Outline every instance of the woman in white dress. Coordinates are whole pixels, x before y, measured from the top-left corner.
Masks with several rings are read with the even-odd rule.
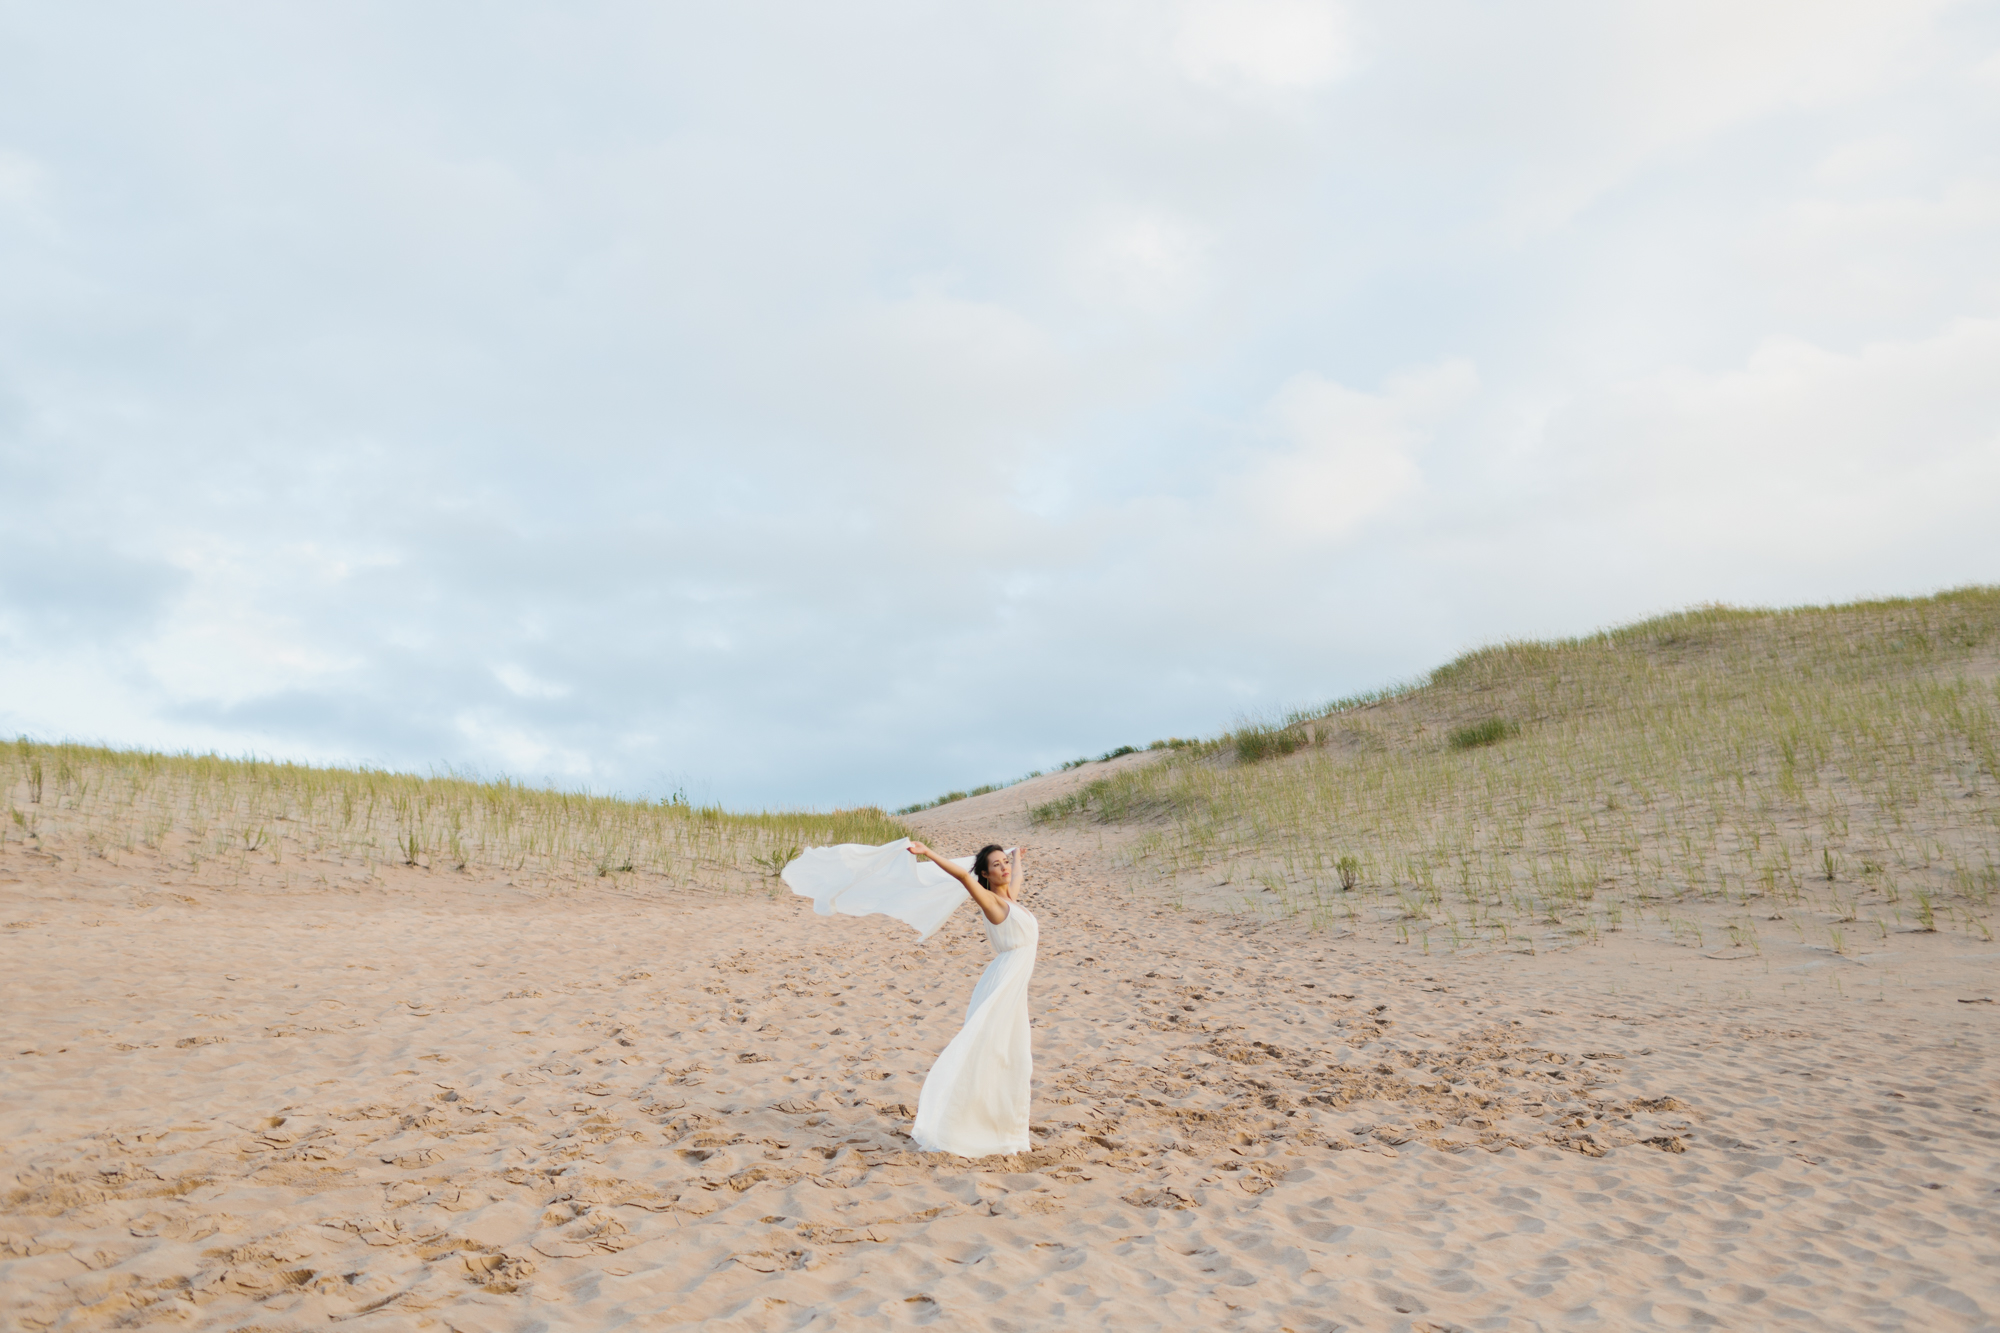
[[[981,848],[969,870],[939,856],[922,843],[911,842],[908,853],[930,861],[956,878],[982,911],[986,933],[996,953],[973,990],[963,1027],[935,1062],[922,1088],[912,1137],[921,1148],[971,1157],[1022,1152],[1030,1149],[1029,1118],[1032,1059],[1027,993],[1035,962],[1039,933],[1038,922],[1017,899],[1023,887],[1018,849],[1009,857],[998,844]]]
[[[1038,922],[1018,900],[1024,884],[1019,854],[990,844],[968,861],[946,860],[921,843],[900,840],[877,848],[851,844],[807,850],[782,871],[793,892],[813,899],[818,914],[887,914],[912,926],[927,940],[969,896],[982,912],[986,933],[997,954],[976,984],[962,1029],[936,1060],[923,1086],[912,1136],[922,1148],[973,1158],[1028,1150],[1032,1058],[1027,996],[1038,944]]]

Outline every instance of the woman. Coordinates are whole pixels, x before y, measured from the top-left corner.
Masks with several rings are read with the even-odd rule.
[[[928,860],[956,878],[983,913],[986,933],[997,954],[982,974],[968,1005],[964,1026],[935,1062],[922,1088],[912,1137],[921,1148],[972,1157],[1028,1151],[1032,1057],[1027,992],[1034,966],[1039,934],[1038,922],[1017,899],[1023,886],[1018,849],[1010,857],[996,844],[981,848],[969,870],[941,857],[922,843],[910,842],[909,854]]]
[[[983,913],[986,932],[997,954],[976,985],[962,1029],[941,1054],[924,1082],[912,1136],[922,1148],[972,1157],[1027,1151],[1032,1060],[1027,998],[1038,942],[1038,922],[1017,900],[1024,884],[1019,855],[991,843],[967,863],[943,858],[922,843],[902,840],[880,847],[849,845],[809,849],[783,869],[783,878],[796,894],[813,898],[818,914],[886,914],[913,926],[925,940],[970,896]]]

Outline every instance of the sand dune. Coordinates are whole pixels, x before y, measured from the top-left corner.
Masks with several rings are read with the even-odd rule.
[[[973,1163],[914,1151],[905,1134],[925,1066],[954,1030],[986,953],[969,911],[924,947],[886,920],[821,920],[791,897],[700,892],[617,875],[555,894],[441,871],[379,873],[367,884],[219,881],[140,856],[59,859],[9,843],[2,855],[6,1043],[0,1061],[8,1200],[0,1234],[0,1319],[9,1327],[596,1329],[608,1327],[1106,1329],[1987,1328],[2000,1309],[2000,1128],[1993,946],[1952,934],[1898,935],[1857,957],[1774,943],[1747,959],[1618,935],[1564,953],[1427,956],[1370,935],[1173,909],[1117,872],[1093,834],[1031,830],[1021,811],[1068,774],[912,819],[950,851],[990,838],[1028,844],[1044,943],[1037,983],[1036,1151]]]

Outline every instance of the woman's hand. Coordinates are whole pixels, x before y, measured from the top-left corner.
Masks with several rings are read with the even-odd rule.
[[[975,901],[990,922],[997,925],[1003,922],[1009,914],[1001,898],[983,885],[961,866],[938,855],[924,844],[913,840],[906,849],[913,855],[927,858],[958,880]]]

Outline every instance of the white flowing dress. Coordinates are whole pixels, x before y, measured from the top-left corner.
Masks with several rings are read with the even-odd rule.
[[[1037,919],[1020,903],[1012,903],[1005,921],[997,925],[981,918],[996,955],[979,979],[967,1008],[964,1025],[938,1058],[923,1084],[912,1136],[921,1148],[972,1157],[1023,1152],[1030,1148],[1029,1121],[1032,1055],[1027,993],[1036,958],[1039,930]]]
[[[1007,918],[998,926],[981,918],[996,955],[980,977],[967,1008],[964,1026],[935,1062],[923,1086],[912,1136],[922,1148],[973,1158],[1028,1150],[1032,1051],[1027,995],[1039,941],[1039,923],[1021,904],[1012,903]],[[813,898],[818,914],[887,914],[914,927],[927,940],[969,896],[957,879],[928,861],[909,855],[905,839],[880,847],[849,845],[809,849],[784,869],[783,878],[796,894]],[[969,870],[969,859],[955,862]]]

